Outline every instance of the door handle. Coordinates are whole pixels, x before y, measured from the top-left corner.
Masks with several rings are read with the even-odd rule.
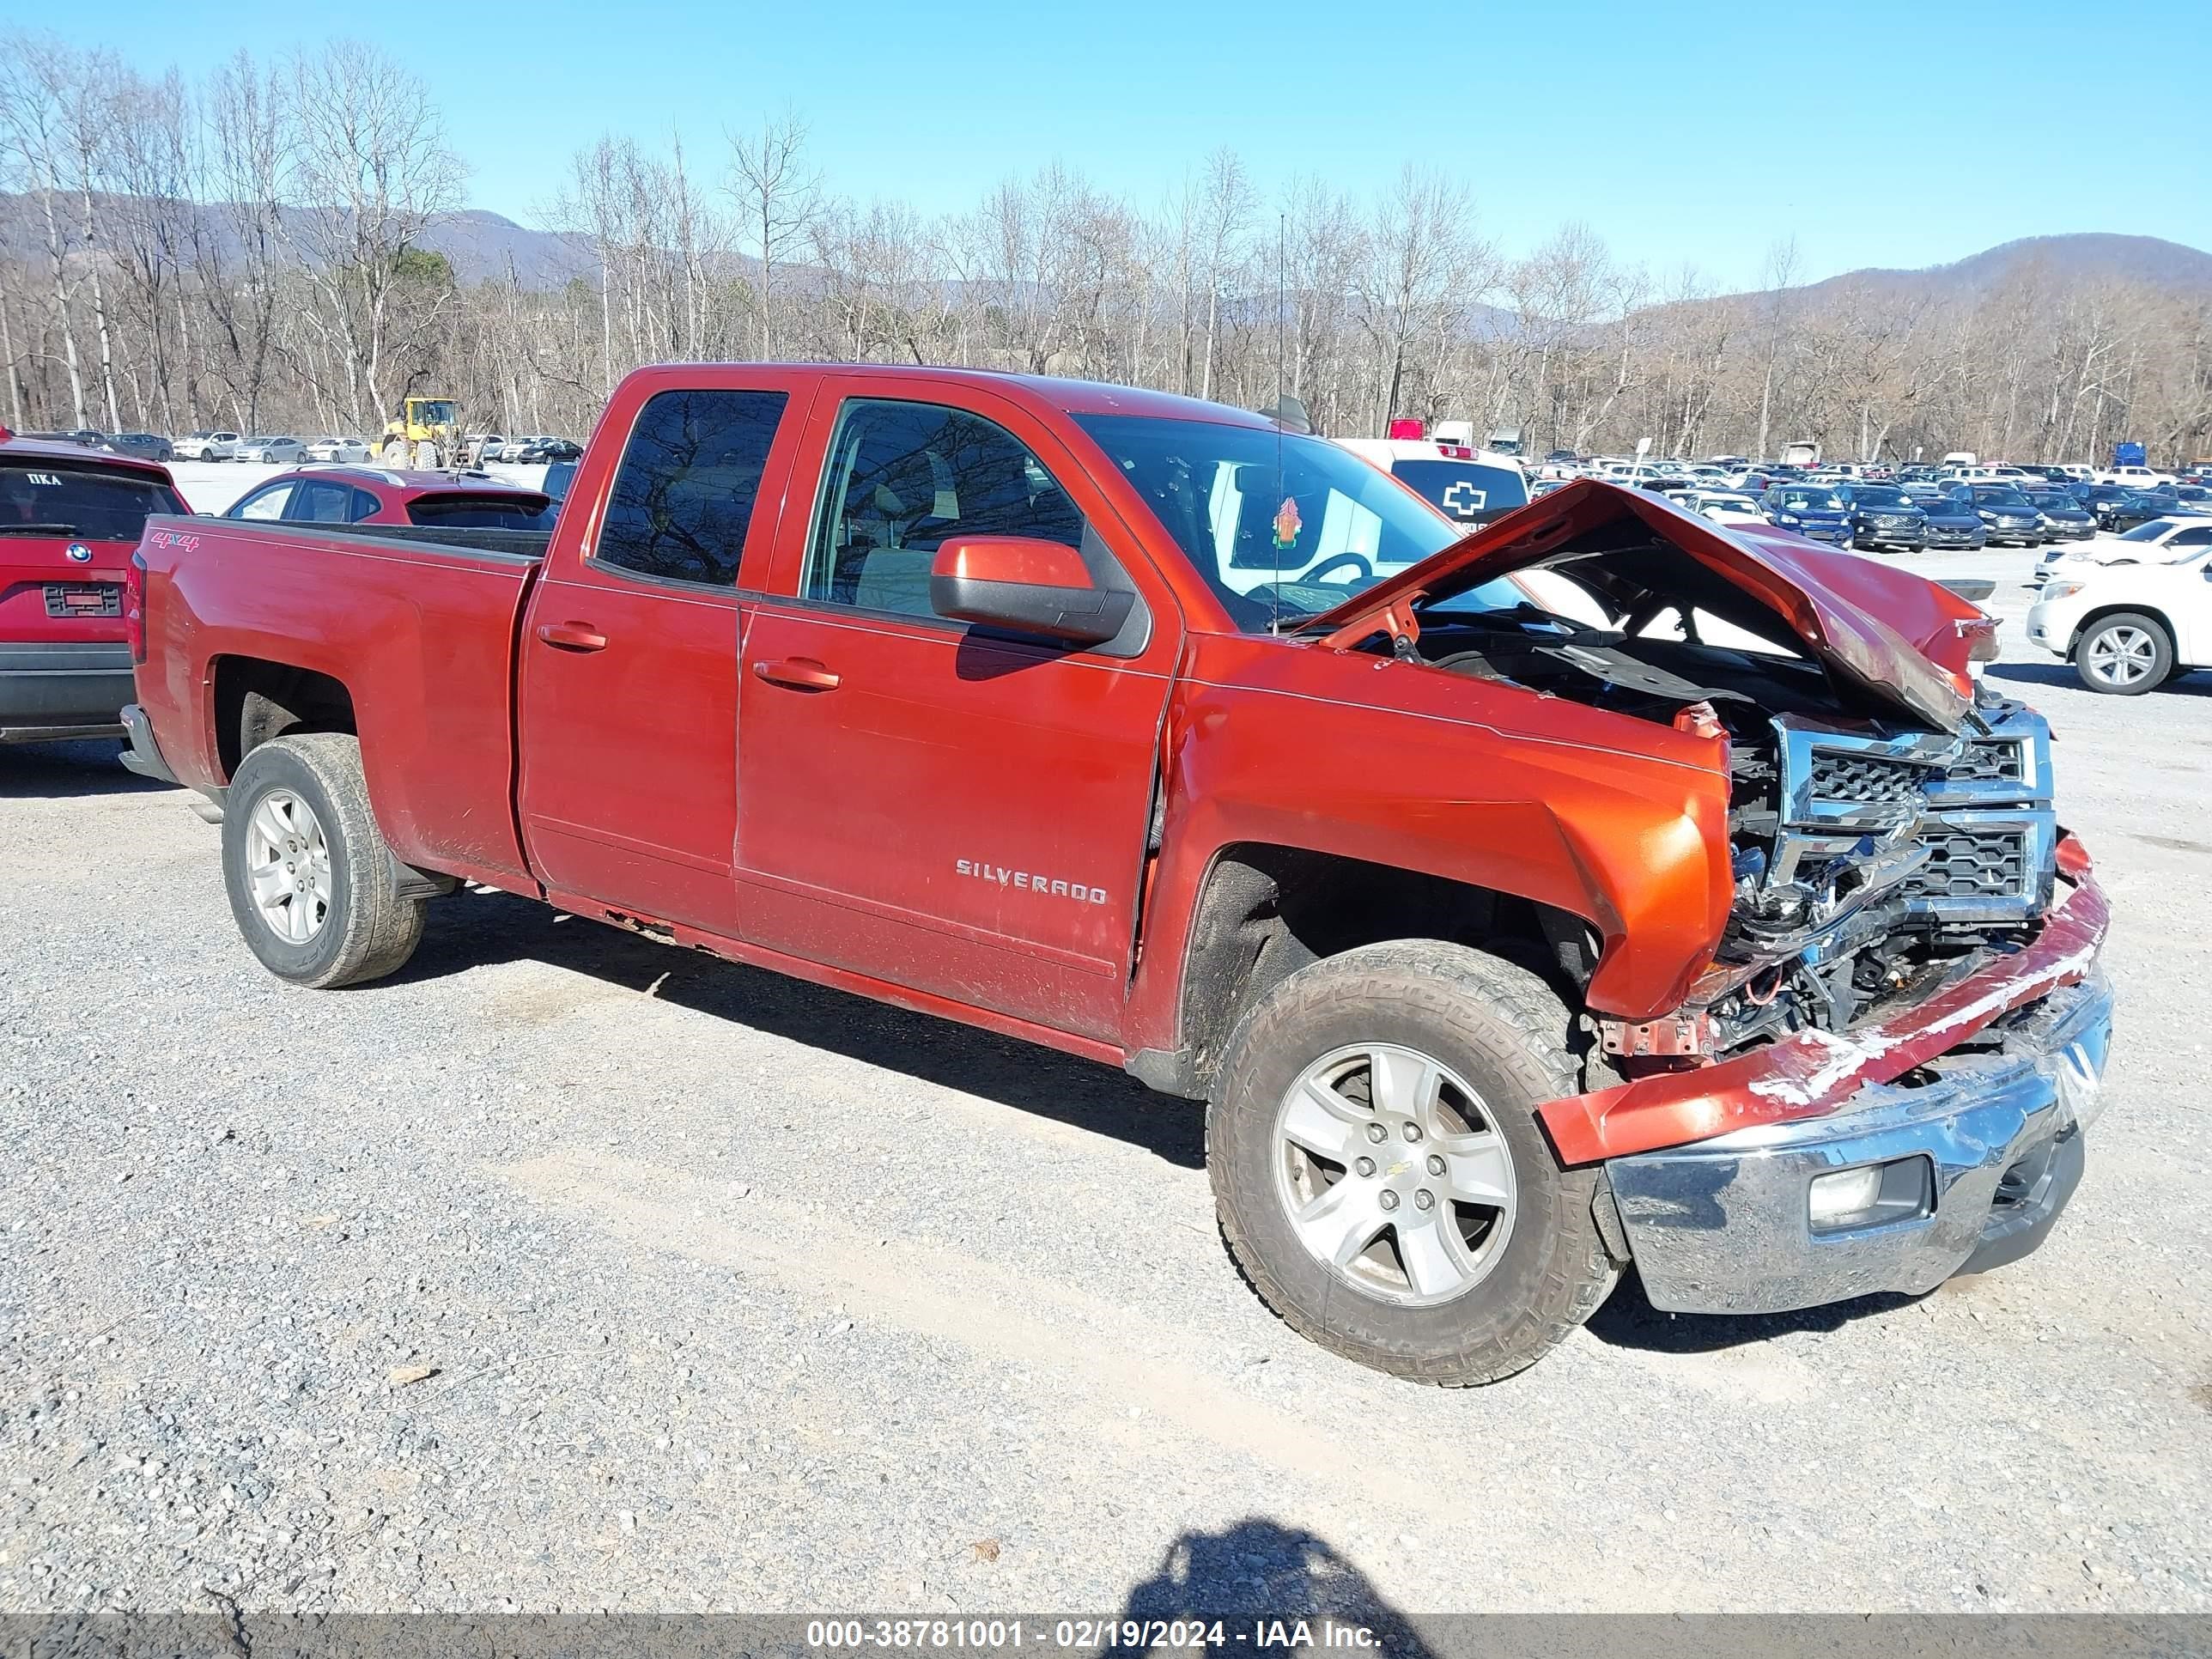
[[[608,642],[605,635],[592,629],[588,624],[573,622],[540,624],[536,630],[537,637],[542,641],[557,647],[581,653],[595,652],[605,648]]]
[[[816,660],[803,656],[786,659],[757,661],[751,665],[754,674],[767,683],[811,691],[826,691],[836,689],[841,684],[841,677]]]

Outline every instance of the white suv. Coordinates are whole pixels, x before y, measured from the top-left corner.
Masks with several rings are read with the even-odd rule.
[[[2032,642],[2073,663],[2082,684],[2092,691],[2123,696],[2144,694],[2193,669],[2212,666],[2212,546],[2207,545],[2171,562],[2127,564],[2065,563],[2050,574],[2027,618],[2027,635]]]
[[[205,461],[217,461],[233,459],[241,434],[229,431],[201,431],[175,439],[172,442],[173,459]]]

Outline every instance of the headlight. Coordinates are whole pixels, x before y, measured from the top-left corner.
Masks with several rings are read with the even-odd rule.
[[[2070,597],[2083,591],[2085,583],[2076,580],[2052,580],[2045,583],[2041,591],[2041,597],[2045,602]]]
[[[1777,514],[1776,522],[1782,525],[1793,526],[1799,524],[1801,520],[1797,515],[1784,512]]]

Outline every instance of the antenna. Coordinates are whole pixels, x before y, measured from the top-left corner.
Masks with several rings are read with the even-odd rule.
[[[1282,491],[1284,501],[1289,500],[1285,465],[1285,399],[1286,392],[1285,376],[1285,345],[1286,297],[1286,213],[1279,212],[1279,234],[1277,332],[1278,381],[1275,422],[1277,434],[1278,489]],[[1270,533],[1273,563],[1271,633],[1279,633],[1282,549],[1279,536]]]

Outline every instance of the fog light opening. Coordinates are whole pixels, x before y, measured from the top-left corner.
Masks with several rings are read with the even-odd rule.
[[[1808,1187],[1808,1224],[1814,1234],[1828,1234],[1923,1217],[1932,1210],[1932,1166],[1925,1157],[1913,1156],[1885,1163],[1829,1172],[1815,1177]]]

